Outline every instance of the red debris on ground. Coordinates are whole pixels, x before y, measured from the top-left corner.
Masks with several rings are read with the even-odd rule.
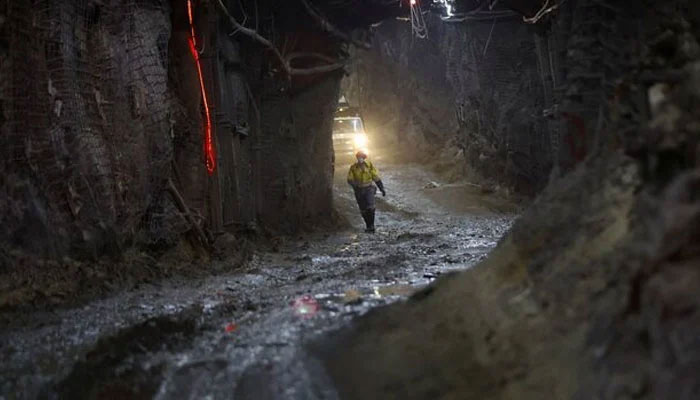
[[[292,304],[295,314],[300,317],[305,318],[311,318],[317,314],[320,308],[318,303],[311,295],[305,295],[297,299],[296,298]]]

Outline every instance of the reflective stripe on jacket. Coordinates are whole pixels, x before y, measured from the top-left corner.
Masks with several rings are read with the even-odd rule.
[[[379,181],[380,179],[378,172],[371,162],[366,160],[363,164],[356,163],[351,166],[349,170],[347,179],[350,184],[354,186],[364,187],[371,186],[373,182]]]

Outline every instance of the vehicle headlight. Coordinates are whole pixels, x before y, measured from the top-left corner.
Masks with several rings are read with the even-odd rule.
[[[366,134],[356,134],[354,138],[354,142],[356,147],[358,148],[362,148],[366,147],[368,143],[368,139]]]

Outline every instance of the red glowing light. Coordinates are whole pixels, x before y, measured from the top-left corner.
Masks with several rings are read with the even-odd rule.
[[[417,2],[417,0],[410,0],[410,2],[411,6],[415,6]]]
[[[188,42],[190,50],[196,65],[199,79],[200,87],[205,113],[205,136],[204,141],[205,163],[208,174],[212,175],[216,167],[215,152],[213,144],[211,119],[208,100],[200,61],[199,53],[196,47],[197,43],[194,26],[191,0],[187,0],[188,15],[190,26],[190,38],[188,38]]]
[[[188,0],[187,3],[188,11],[188,15],[191,32],[191,36],[192,40],[196,46],[196,37],[194,28],[193,19],[192,5],[191,0]]]

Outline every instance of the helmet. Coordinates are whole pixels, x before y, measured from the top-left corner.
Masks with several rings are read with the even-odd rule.
[[[358,151],[355,156],[357,158],[367,158],[367,154],[362,151]]]

